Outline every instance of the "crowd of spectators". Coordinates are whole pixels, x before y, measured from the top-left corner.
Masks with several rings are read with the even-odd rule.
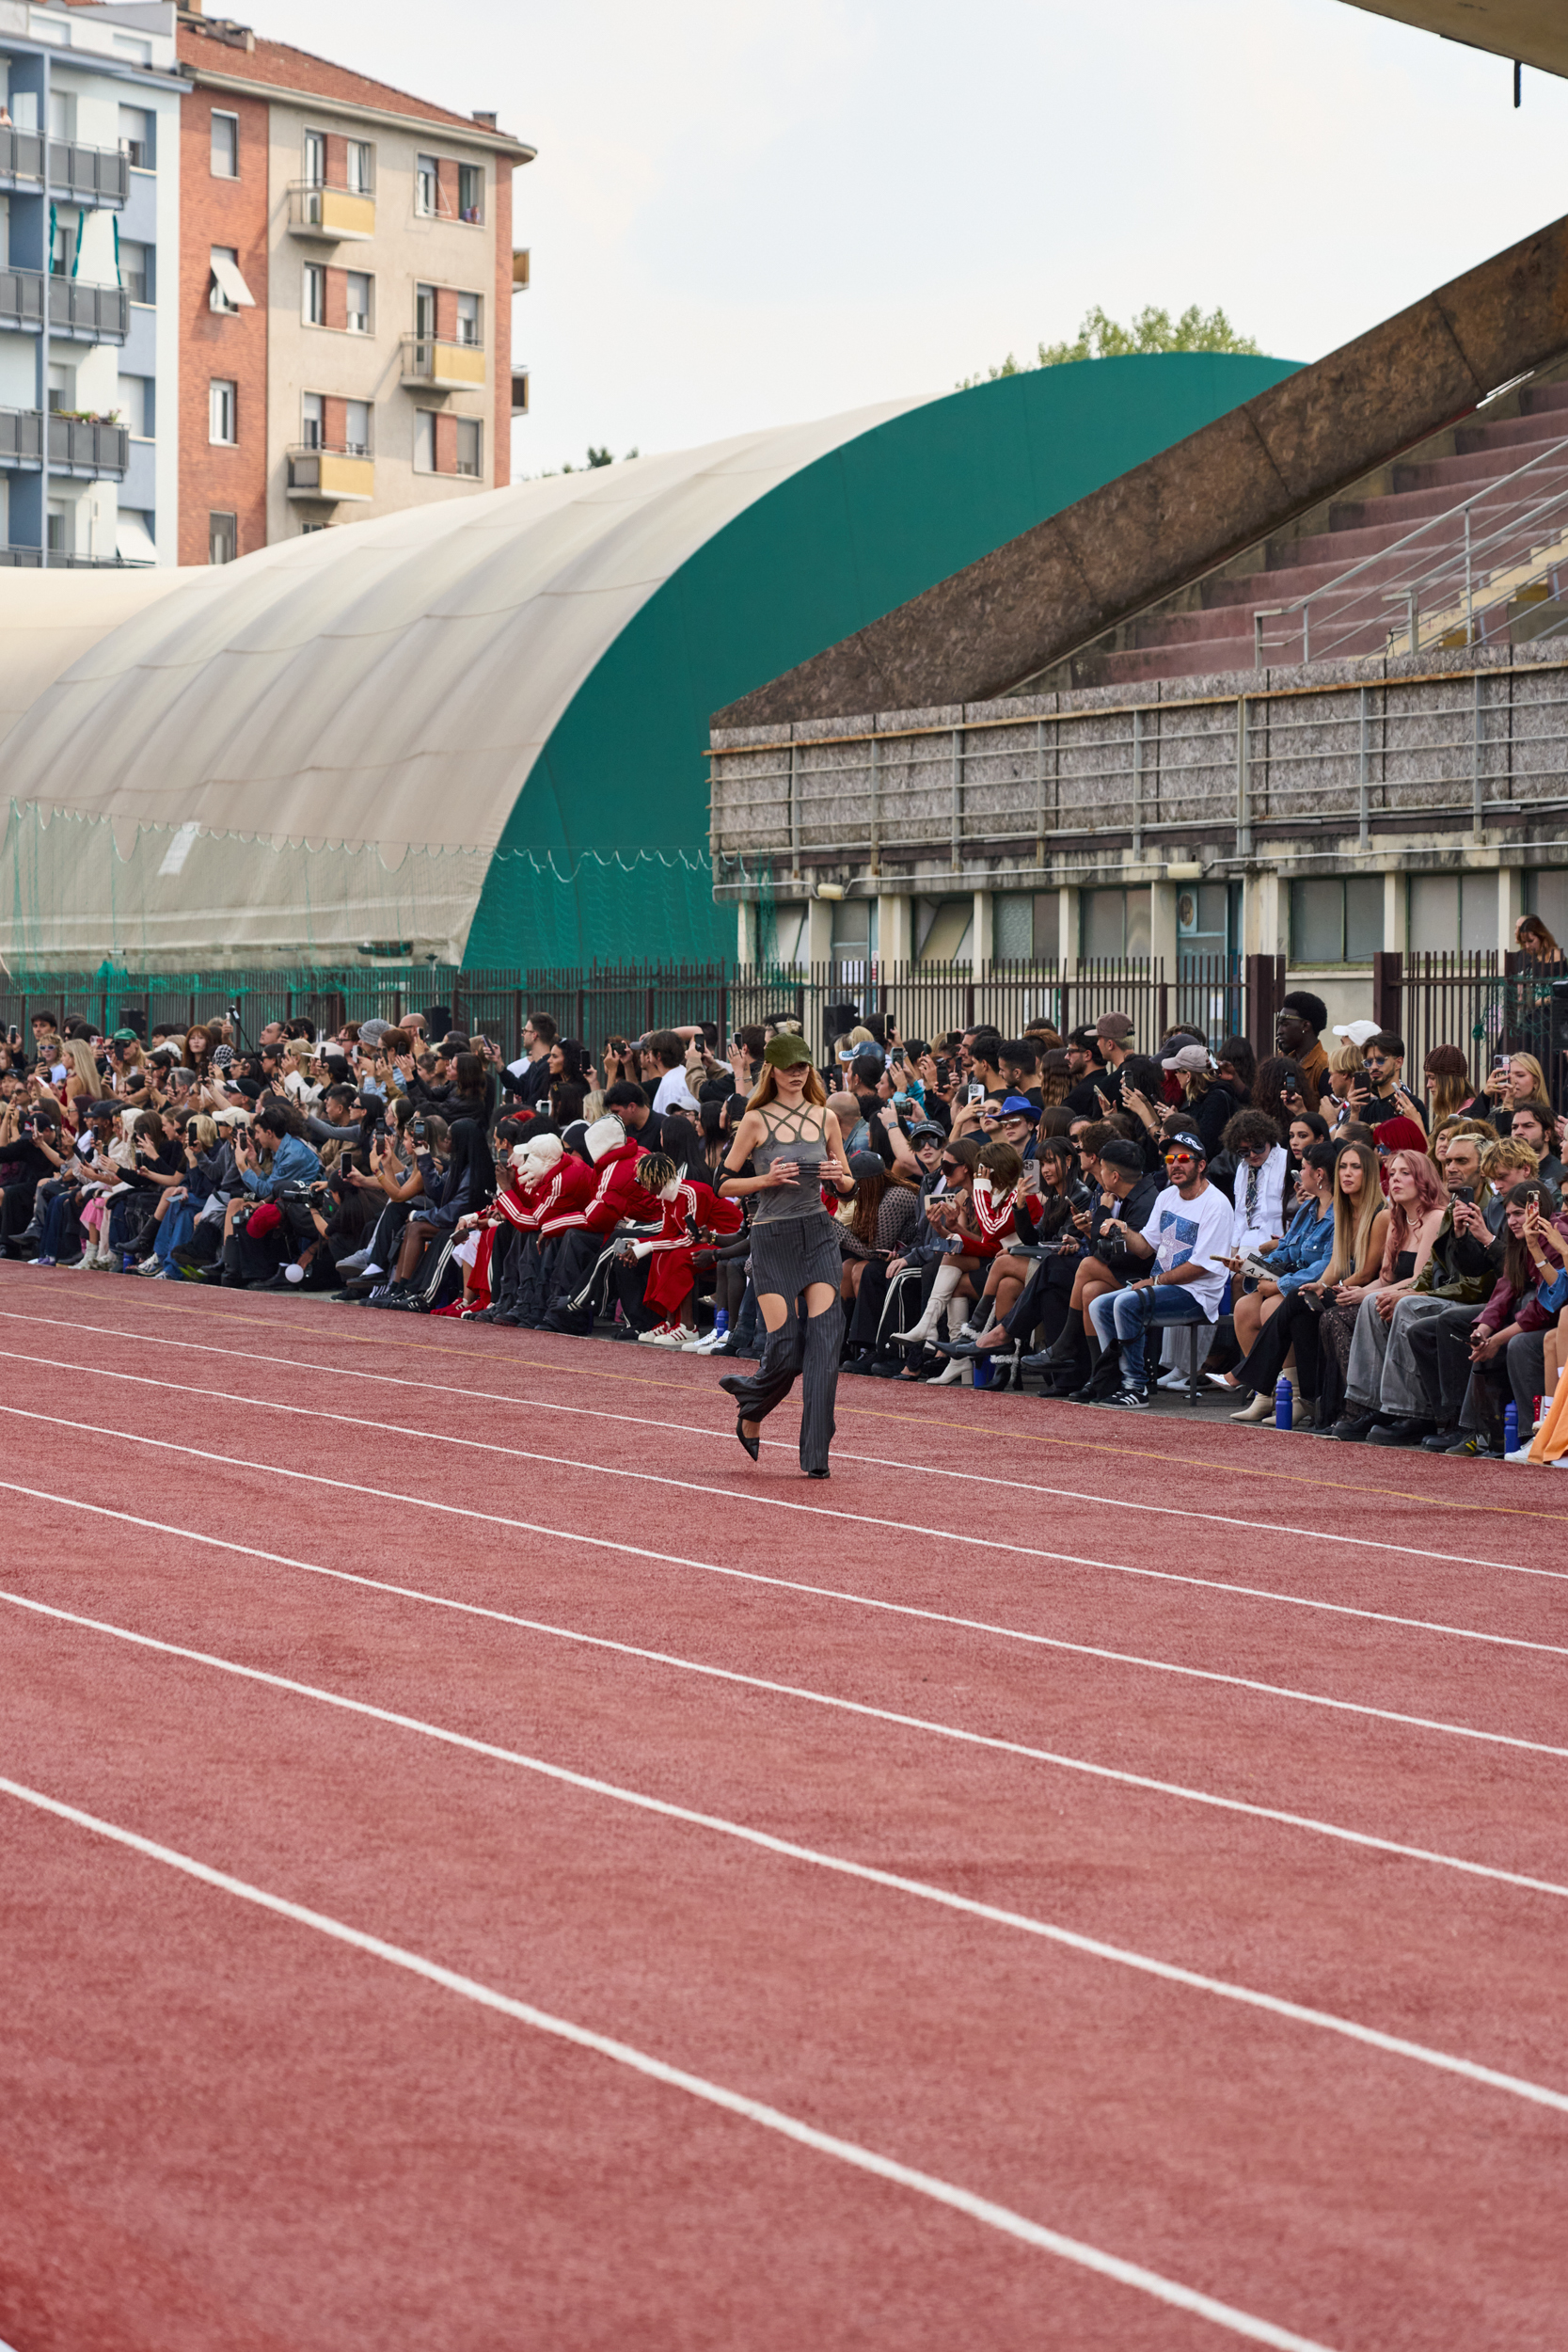
[[[987,1026],[906,1041],[892,1017],[831,1007],[822,1069],[854,1187],[827,1200],[840,1227],[845,1373],[905,1382],[1017,1390],[1137,1410],[1165,1389],[1263,1427],[1312,1428],[1338,1440],[1521,1459],[1567,1353],[1568,1219],[1560,1204],[1567,1133],[1538,1059],[1502,1052],[1478,1088],[1465,1051],[1443,1043],[1407,1076],[1402,1040],[1367,1021],[1330,1029],[1323,1003],[1305,990],[1285,997],[1271,1054],[1180,1025],[1141,1048],[1132,1016],[1115,1009],[1063,1038],[1042,1019],[1013,1039]],[[761,1351],[744,1200],[726,1191],[722,1165],[775,1032],[799,1026],[786,1011],[727,1038],[698,1024],[587,1044],[531,1014],[515,1062],[436,1009],[316,1035],[308,1020],[269,1025],[251,1044],[232,1020],[101,1037],[87,1021],[42,1010],[0,1047],[0,1248],[35,1265],[286,1292],[325,1292],[336,1301],[734,1358]]]

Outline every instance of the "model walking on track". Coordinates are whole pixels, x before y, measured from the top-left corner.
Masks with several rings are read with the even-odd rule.
[[[839,1131],[804,1039],[783,1033],[766,1044],[764,1072],[738,1128],[718,1189],[722,1196],[756,1195],[751,1239],[751,1270],[768,1339],[755,1374],[726,1375],[721,1383],[740,1406],[736,1435],[753,1461],[759,1457],[759,1424],[788,1394],[798,1374],[804,1374],[800,1458],[807,1477],[826,1479],[844,1327],[840,1299],[842,1255],[838,1229],[821,1200],[824,1181],[845,1196],[854,1189]],[[749,1159],[756,1172],[749,1177],[738,1174]]]

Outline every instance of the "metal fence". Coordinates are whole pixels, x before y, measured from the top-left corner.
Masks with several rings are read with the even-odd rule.
[[[788,739],[750,740],[720,732],[712,738],[712,826],[716,873],[725,895],[753,896],[763,876],[781,888],[804,888],[823,867],[863,866],[870,880],[922,892],[1030,887],[1037,872],[1076,880],[1075,866],[1119,866],[1125,852],[1202,856],[1218,872],[1239,869],[1291,840],[1314,857],[1400,842],[1413,830],[1478,831],[1561,816],[1568,757],[1568,680],[1559,648],[1515,647],[1486,657],[1448,655],[1433,674],[1407,656],[1353,682],[1335,673],[1245,674],[1228,692],[1182,679],[1155,682],[1139,691],[1108,689],[797,730]]]
[[[1407,957],[1389,952],[1373,957],[1373,1017],[1404,1040],[1406,1081],[1414,1090],[1427,1053],[1437,1044],[1455,1043],[1466,1053],[1472,1085],[1481,1087],[1497,1057],[1523,1052],[1534,1055],[1546,1075],[1551,1102],[1560,1112],[1568,1102],[1568,975],[1563,966],[1541,966],[1513,952],[1501,961],[1493,953],[1430,954]]]
[[[805,966],[703,964],[653,967],[465,970],[425,965],[343,970],[236,970],[175,974],[51,974],[0,979],[0,1024],[27,1035],[35,1013],[80,1014],[104,1034],[119,1027],[185,1026],[237,1011],[241,1038],[252,1041],[268,1023],[308,1018],[321,1034],[375,1016],[396,1023],[409,1010],[424,1014],[432,1026],[485,1034],[514,1058],[522,1049],[523,1022],[531,1012],[548,1012],[562,1033],[599,1053],[606,1040],[702,1022],[716,1025],[722,1037],[778,1013],[799,1021],[817,1051],[866,1014],[893,1015],[903,1036],[932,1040],[985,1022],[1014,1038],[1039,1016],[1063,1032],[1112,1009],[1129,1013],[1140,1047],[1151,1047],[1176,1023],[1193,1023],[1214,1041],[1227,1034],[1269,1035],[1284,979],[1283,958],[1183,959],[1172,978],[1160,962],[1135,959],[1055,965],[828,961]]]

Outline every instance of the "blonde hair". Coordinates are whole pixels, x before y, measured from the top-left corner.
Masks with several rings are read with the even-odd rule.
[[[760,1080],[748,1100],[747,1110],[763,1108],[776,1099],[778,1071],[772,1063],[767,1063],[764,1068]],[[827,1090],[819,1074],[814,1065],[806,1064],[807,1073],[803,1102],[815,1107],[825,1107],[828,1100]]]
[[[215,1122],[212,1117],[206,1114],[196,1114],[187,1120],[187,1127],[195,1126],[198,1147],[203,1151],[212,1149],[218,1141],[218,1132]]]
[[[68,1072],[68,1092],[70,1077],[73,1077],[86,1088],[89,1099],[98,1099],[101,1083],[96,1062],[88,1047],[81,1040],[73,1039],[65,1043],[64,1057]]]
[[[1532,1096],[1538,1099],[1547,1099],[1549,1091],[1544,1073],[1539,1060],[1532,1055],[1527,1052],[1515,1052],[1508,1055],[1508,1066],[1511,1073],[1515,1065],[1525,1067],[1532,1075]]]
[[[1488,1184],[1494,1183],[1497,1173],[1509,1168],[1523,1168],[1532,1175],[1538,1171],[1542,1155],[1521,1139],[1507,1136],[1491,1143],[1481,1152],[1481,1170]]]
[[[1341,1074],[1360,1073],[1366,1068],[1362,1050],[1351,1041],[1345,1041],[1329,1053],[1327,1066],[1330,1072]]]

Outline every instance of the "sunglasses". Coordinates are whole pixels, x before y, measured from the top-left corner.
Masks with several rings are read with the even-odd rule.
[[[962,1172],[962,1164],[943,1158],[940,1164],[942,1172],[947,1175],[957,1175]]]
[[[1185,1151],[1166,1151],[1162,1154],[1165,1164],[1182,1164],[1196,1165],[1195,1155]]]

